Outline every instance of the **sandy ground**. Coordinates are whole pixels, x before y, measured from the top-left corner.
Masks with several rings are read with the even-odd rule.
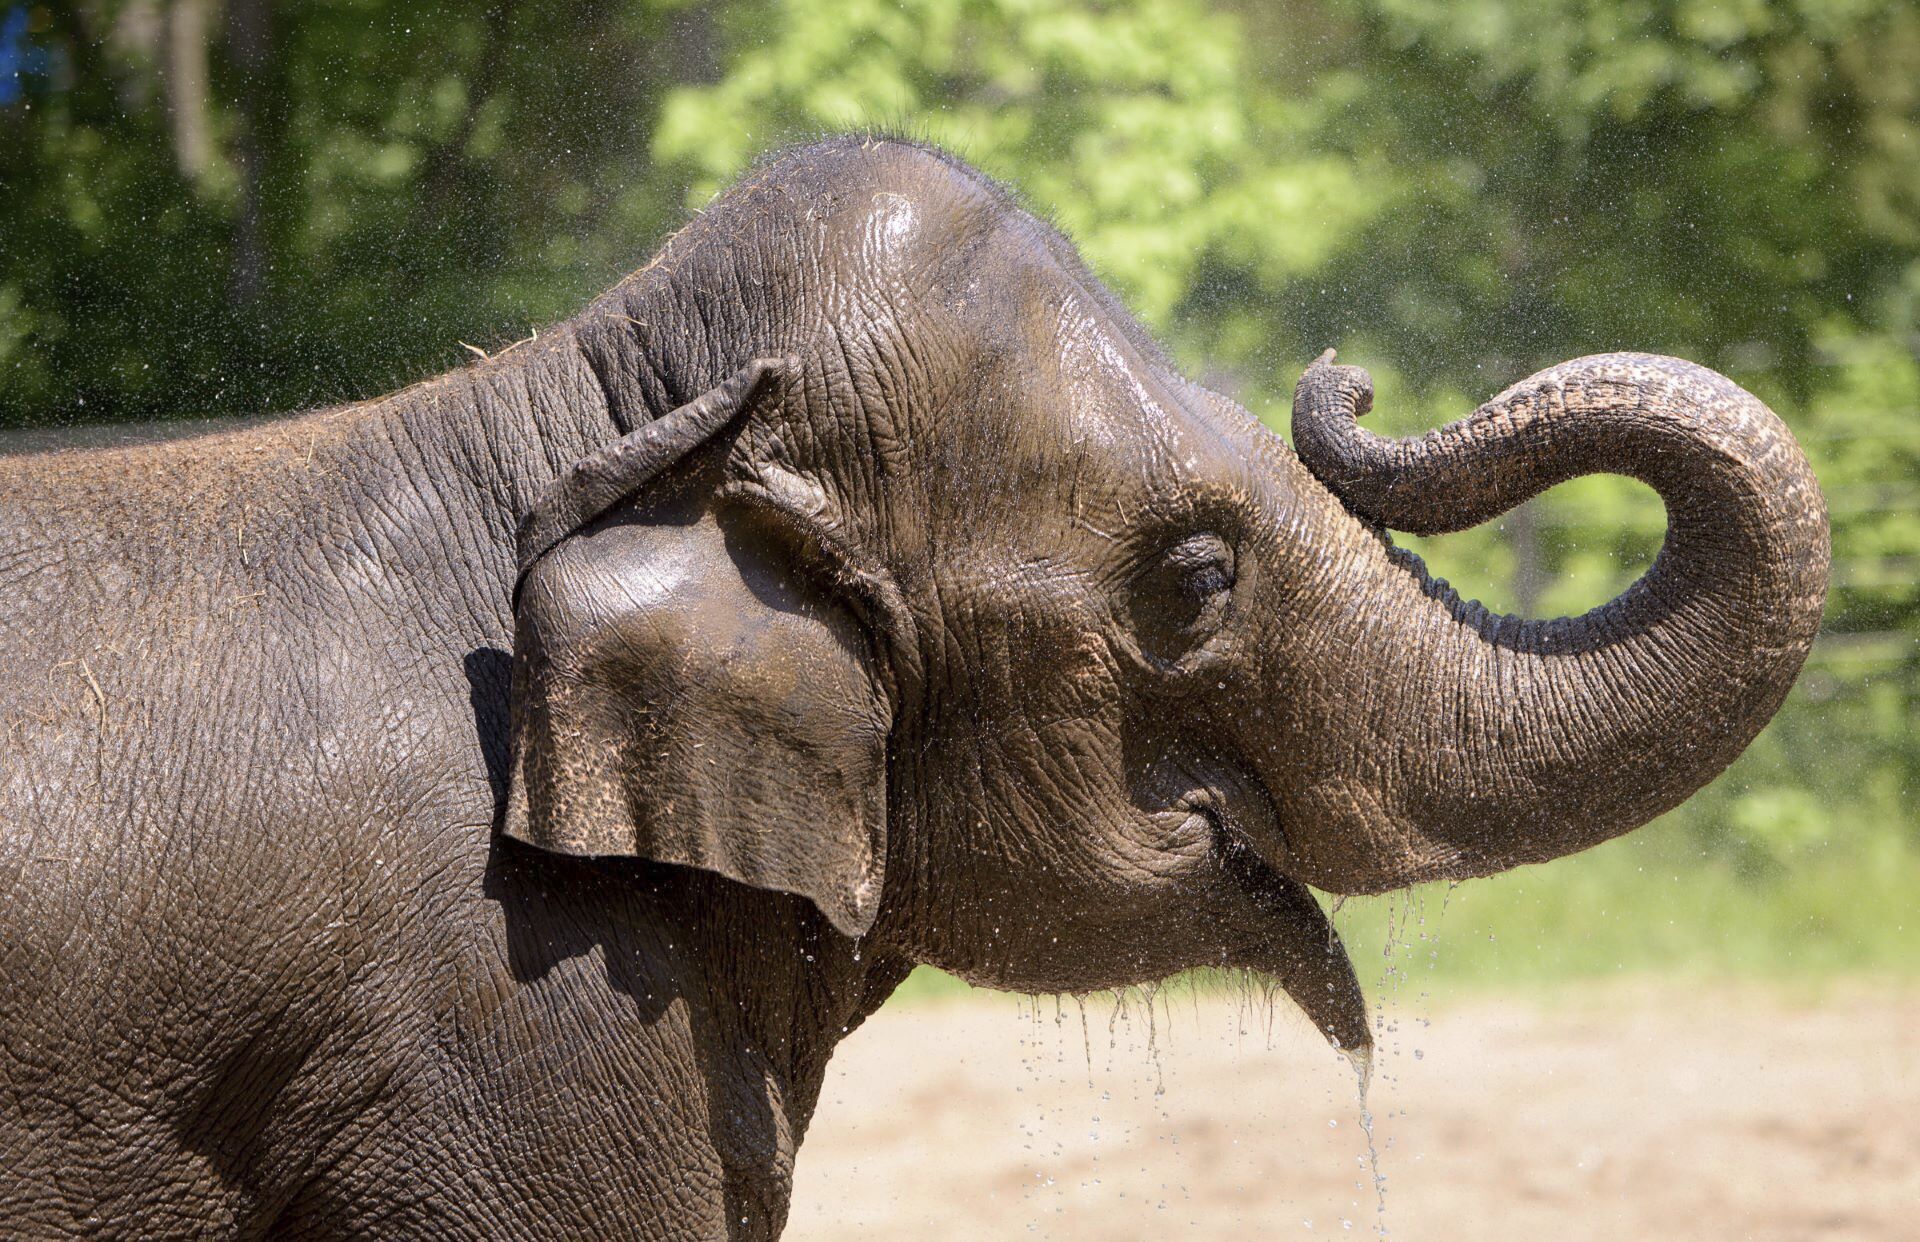
[[[1078,1007],[987,996],[883,1011],[839,1051],[800,1159],[788,1239],[1211,1238],[1367,1237],[1381,1228],[1401,1239],[1920,1239],[1920,998],[1849,989],[1812,1001],[1757,990],[1706,992],[1669,987],[1581,994],[1543,1005],[1504,1001],[1386,1003],[1371,1100],[1384,1194],[1382,1216],[1372,1187],[1353,1072],[1282,1003],[1269,1023],[1261,1001],[1163,996],[1150,1023],[1137,995],[1119,1014],[1111,997],[1088,1002],[1084,1040]]]

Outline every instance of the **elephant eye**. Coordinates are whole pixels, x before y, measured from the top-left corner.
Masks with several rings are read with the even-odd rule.
[[[1234,550],[1219,535],[1205,532],[1185,537],[1160,552],[1143,567],[1132,585],[1130,609],[1136,636],[1144,653],[1160,663],[1173,662],[1215,630],[1236,580]]]

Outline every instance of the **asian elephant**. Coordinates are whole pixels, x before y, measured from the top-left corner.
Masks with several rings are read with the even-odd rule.
[[[1525,379],[1461,422],[1404,442],[1363,432],[1367,376],[1323,357],[1299,384],[1293,450],[1231,401],[1185,381],[1059,235],[962,162],[916,143],[848,136],[764,162],[583,313],[505,352],[384,398],[165,445],[0,460],[0,1212],[9,1235],[769,1238],[783,1225],[791,1168],[833,1049],[919,962],[1020,991],[1089,990],[1219,964],[1273,976],[1339,1046],[1369,1041],[1356,978],[1308,887],[1358,894],[1555,858],[1641,825],[1715,776],[1779,706],[1815,634],[1828,573],[1825,509],[1802,453],[1764,405],[1716,373],[1668,357],[1602,354]],[[1640,477],[1666,500],[1670,533],[1653,568],[1620,598],[1576,619],[1516,620],[1464,602],[1382,531],[1447,531],[1487,520],[1556,482],[1597,470]]]

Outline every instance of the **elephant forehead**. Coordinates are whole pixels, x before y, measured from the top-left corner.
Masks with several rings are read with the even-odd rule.
[[[909,194],[888,190],[873,193],[870,210],[863,221],[860,231],[863,245],[871,259],[882,264],[892,264],[900,261],[912,246],[920,230],[920,208]]]
[[[1249,438],[1259,430],[1249,415],[1178,377],[1097,301],[1072,295],[1060,304],[1051,327],[1061,378],[1054,404],[1059,416],[1051,430],[1058,450],[1069,460],[1076,507],[1103,509],[1105,516],[1127,523],[1140,515],[1140,508],[1177,504],[1202,492],[1227,491],[1243,495],[1248,489]]]
[[[1058,358],[1066,401],[1060,406],[1067,419],[1065,429],[1076,443],[1121,454],[1164,454],[1168,442],[1176,436],[1179,410],[1151,363],[1085,299],[1069,291],[1053,315],[1052,343]]]
[[[1070,292],[1055,291],[1043,306],[1029,308],[1022,324],[982,367],[967,373],[921,443],[925,461],[936,473],[936,482],[971,506],[991,498],[988,513],[1015,509],[1023,526],[1065,516],[1065,501],[1097,494],[1131,495],[1171,480],[1193,452],[1182,395],[1121,333],[1105,323],[1099,309]]]

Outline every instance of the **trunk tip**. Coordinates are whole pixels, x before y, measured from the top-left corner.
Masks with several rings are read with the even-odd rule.
[[[1293,409],[1297,436],[1303,419],[1311,424],[1327,418],[1337,418],[1343,415],[1350,419],[1359,419],[1373,408],[1374,389],[1370,374],[1364,367],[1336,364],[1336,350],[1330,347],[1324,351],[1306,368],[1296,386]]]

